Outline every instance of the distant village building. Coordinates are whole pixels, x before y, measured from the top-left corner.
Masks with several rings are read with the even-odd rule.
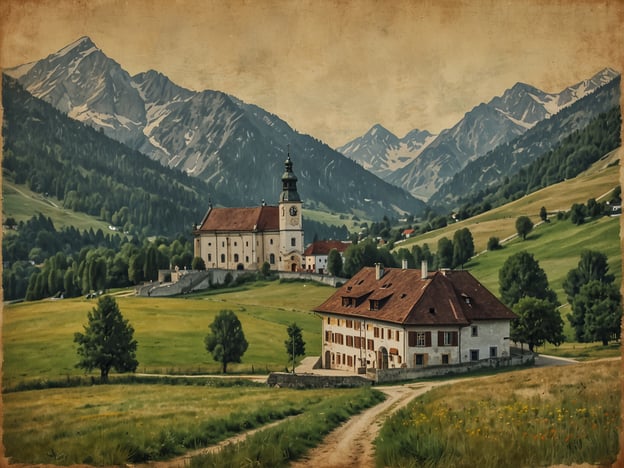
[[[304,234],[302,224],[302,202],[297,191],[297,178],[293,172],[293,165],[289,154],[285,164],[285,171],[282,176],[282,188],[278,206],[267,206],[263,202],[261,206],[245,208],[214,208],[210,206],[204,218],[194,231],[194,255],[203,259],[207,268],[213,268],[247,270],[259,270],[264,262],[268,262],[272,270],[287,271],[301,271],[303,267]]]
[[[435,365],[451,365],[492,358],[505,358],[510,356],[510,321],[517,316],[483,286],[467,271],[443,271],[428,272],[425,261],[421,270],[408,269],[405,261],[404,268],[365,267],[315,310],[322,318],[322,364],[324,368],[348,370],[361,374],[365,369],[418,368]]]
[[[308,246],[304,252],[304,262],[306,271],[322,274],[327,274],[327,264],[329,253],[334,249],[338,251],[343,259],[344,261],[344,253],[351,244],[352,243],[333,240],[327,241],[317,241]]]

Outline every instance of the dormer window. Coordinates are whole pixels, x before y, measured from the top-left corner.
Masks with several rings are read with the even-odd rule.
[[[369,303],[369,310],[374,311],[379,310],[380,308],[380,301],[378,300],[370,300]]]

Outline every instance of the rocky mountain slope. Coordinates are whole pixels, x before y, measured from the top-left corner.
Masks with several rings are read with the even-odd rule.
[[[616,71],[606,68],[588,80],[583,81],[567,88],[558,93],[546,93],[530,85],[518,83],[487,103],[482,103],[471,110],[454,126],[441,132],[419,155],[406,165],[385,178],[387,180],[407,190],[415,196],[426,200],[468,164],[478,159],[499,146],[507,143],[534,127],[540,122],[550,118],[580,99],[594,95],[620,75]],[[588,109],[595,116],[606,110],[601,107],[594,112],[589,104]]]
[[[425,130],[414,129],[401,139],[379,124],[376,124],[365,134],[336,149],[341,153],[360,164],[366,169],[383,179],[388,180],[394,172],[404,167],[411,162],[434,140],[436,136]]]
[[[86,36],[37,62],[4,71],[15,78],[33,95],[46,101],[71,117],[103,131],[106,135],[163,163],[206,181],[214,188],[213,199],[217,205],[227,199],[239,205],[258,205],[263,199],[274,204],[281,188],[280,178],[289,147],[299,181],[300,192],[307,207],[344,212],[356,212],[374,218],[408,212],[418,214],[424,210],[424,204],[403,190],[383,181],[315,138],[297,132],[277,116],[222,92],[208,90],[196,92],[180,87],[155,70],[131,76],[116,62],[108,57]]]

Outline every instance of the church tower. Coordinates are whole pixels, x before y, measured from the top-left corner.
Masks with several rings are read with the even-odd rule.
[[[304,236],[302,222],[302,203],[296,188],[297,178],[293,172],[293,165],[289,152],[285,164],[285,171],[282,177],[282,191],[280,195],[279,206],[280,253],[280,265],[279,269],[282,271],[298,271],[303,269]]]

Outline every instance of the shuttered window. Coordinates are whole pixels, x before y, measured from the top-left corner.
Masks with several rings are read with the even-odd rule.
[[[431,347],[431,332],[427,331],[428,332],[419,332],[409,331],[408,334],[408,345],[411,347]]]
[[[438,331],[438,346],[458,346],[458,331]]]

